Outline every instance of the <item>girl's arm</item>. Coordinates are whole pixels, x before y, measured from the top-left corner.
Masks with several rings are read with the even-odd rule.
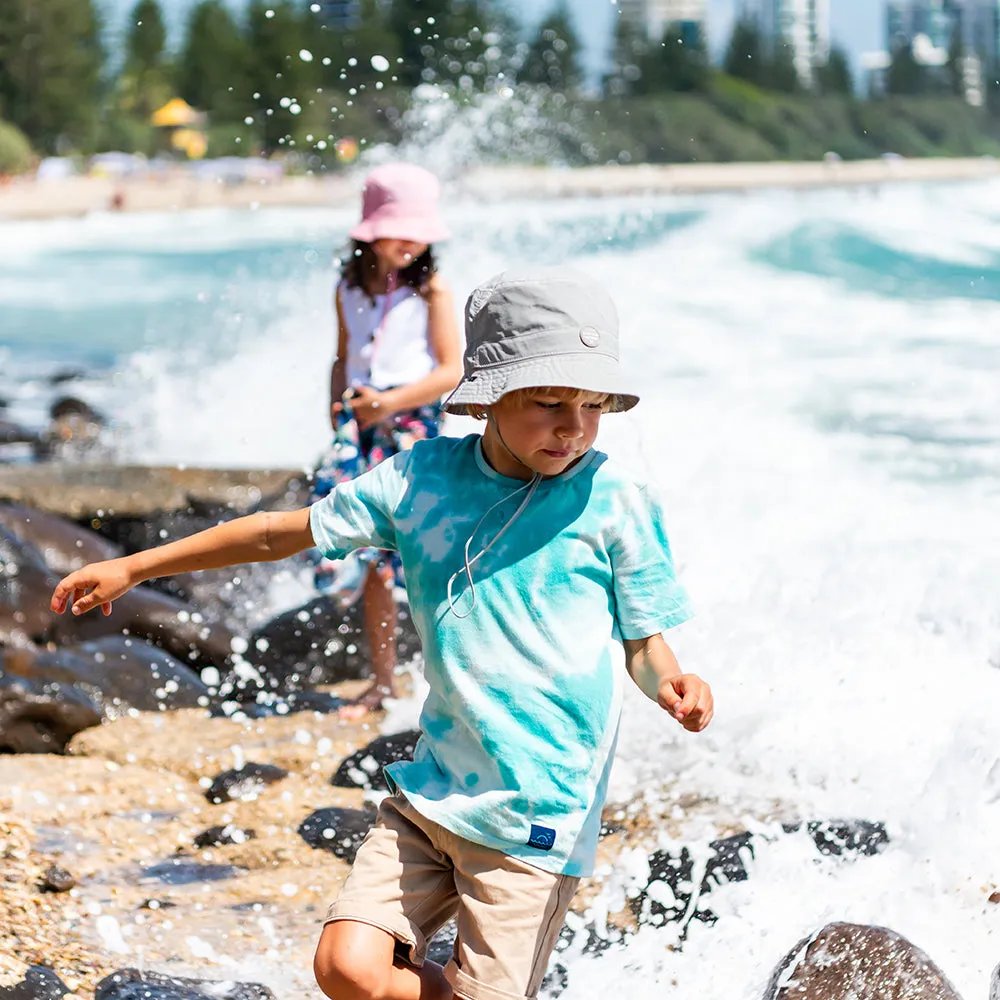
[[[337,326],[337,353],[331,369],[330,392],[330,411],[331,423],[336,429],[336,416],[342,408],[342,397],[347,388],[347,358],[348,354],[347,327],[344,321],[339,284],[335,294],[335,306]]]
[[[428,342],[438,365],[426,376],[414,383],[378,393],[380,419],[385,418],[387,410],[392,413],[414,408],[437,401],[456,386],[462,374],[461,348],[452,295],[446,283],[436,273],[431,279],[427,292],[428,310]]]
[[[117,559],[90,564],[68,575],[55,587],[50,608],[61,615],[70,605],[74,614],[81,614],[100,605],[107,616],[111,613],[112,602],[135,586],[150,578],[254,562],[277,561],[312,547],[313,540],[309,519],[309,507],[291,512],[258,513],[233,520],[168,544]]]

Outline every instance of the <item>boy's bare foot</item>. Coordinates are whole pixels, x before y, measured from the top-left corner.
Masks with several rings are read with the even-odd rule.
[[[394,696],[393,688],[373,683],[364,693],[341,707],[338,711],[338,717],[350,721],[355,721],[361,719],[370,712],[379,711],[384,708],[384,699]]]

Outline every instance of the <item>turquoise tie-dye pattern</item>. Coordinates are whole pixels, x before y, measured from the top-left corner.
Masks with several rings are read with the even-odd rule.
[[[524,499],[523,483],[498,475],[483,459],[479,435],[423,441],[336,490],[311,508],[311,525],[316,545],[331,559],[363,546],[399,549],[413,618],[422,639],[425,673],[430,688],[421,719],[422,736],[413,761],[390,766],[390,778],[422,814],[460,836],[551,871],[577,876],[591,873],[619,720],[624,672],[611,636],[638,639],[669,629],[690,617],[685,596],[676,580],[660,505],[604,455],[593,450],[563,476],[543,481],[516,523],[473,567],[476,607],[462,620],[450,610],[447,581],[463,564],[463,547],[485,511],[502,499],[479,528],[470,549],[473,556],[496,536]],[[463,613],[471,603],[468,581],[460,574],[454,594]]]

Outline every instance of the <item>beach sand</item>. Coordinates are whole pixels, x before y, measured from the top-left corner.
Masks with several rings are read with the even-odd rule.
[[[760,189],[806,189],[833,186],[877,187],[885,184],[972,181],[1000,176],[1000,162],[991,158],[950,159],[940,158],[912,159],[888,158],[862,161],[648,165],[613,165],[578,168],[515,166],[478,167],[450,180],[451,192],[479,199],[618,196],[640,194],[713,193]],[[79,177],[40,181],[16,178],[0,186],[0,220],[53,218],[113,210],[118,199],[117,210],[157,212],[216,207],[243,209],[283,206],[347,207],[356,201],[364,173],[357,171],[347,174],[293,177],[280,180],[234,184],[192,177],[180,172],[162,178],[117,180],[106,177]]]

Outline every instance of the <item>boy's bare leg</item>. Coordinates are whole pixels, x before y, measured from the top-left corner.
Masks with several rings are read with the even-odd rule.
[[[395,680],[397,609],[393,592],[393,574],[390,567],[380,567],[372,565],[368,568],[363,591],[363,604],[365,628],[368,635],[373,673],[373,683],[355,702],[341,710],[340,715],[346,718],[359,718],[369,711],[381,708],[384,697],[393,697]]]
[[[451,1000],[453,993],[440,965],[427,961],[419,969],[394,960],[395,939],[388,933],[374,926],[351,920],[338,920],[324,926],[314,961],[314,969],[318,985],[330,1000]]]

